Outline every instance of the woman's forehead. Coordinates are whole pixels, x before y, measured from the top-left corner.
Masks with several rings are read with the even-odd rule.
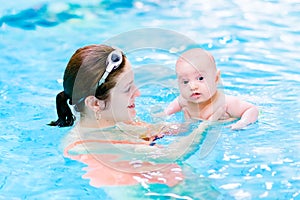
[[[132,81],[134,78],[134,74],[130,63],[128,62],[127,61],[123,71],[119,76],[117,82],[119,84],[125,84]]]

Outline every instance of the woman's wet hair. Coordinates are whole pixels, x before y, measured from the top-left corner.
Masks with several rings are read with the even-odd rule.
[[[107,58],[111,52],[115,50],[114,48],[104,45],[90,45],[79,49],[73,54],[65,70],[63,80],[63,86],[64,90],[56,95],[56,107],[58,118],[58,120],[50,122],[48,125],[53,126],[65,127],[74,125],[75,117],[71,110],[69,105],[73,105],[75,110],[78,112],[84,112],[85,98],[92,95],[99,99],[99,100],[108,101],[110,97],[110,91],[116,84],[117,77],[122,73],[126,62],[125,55],[122,55],[123,60],[119,67],[110,73],[103,84],[97,85],[103,75],[107,67],[106,62]]]

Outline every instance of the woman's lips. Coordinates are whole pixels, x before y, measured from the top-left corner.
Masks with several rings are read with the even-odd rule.
[[[135,104],[134,103],[130,105],[127,107],[131,109],[134,108],[135,108]]]
[[[133,102],[132,104],[128,106],[129,111],[128,109],[129,114],[131,117],[135,117],[136,115],[136,110],[133,108],[135,108],[135,104]]]

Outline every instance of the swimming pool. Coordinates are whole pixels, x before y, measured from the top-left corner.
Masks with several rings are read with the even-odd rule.
[[[60,141],[70,129],[66,128],[61,129],[48,127],[47,123],[55,119],[55,96],[61,89],[61,80],[63,71],[70,56],[77,48],[89,44],[100,43],[125,32],[140,28],[154,27],[172,30],[191,38],[214,55],[219,69],[221,69],[224,89],[227,94],[237,95],[257,105],[261,111],[258,122],[242,131],[232,131],[223,127],[216,144],[208,156],[200,159],[197,151],[186,161],[187,165],[193,166],[195,175],[194,182],[204,178],[226,198],[243,199],[300,199],[300,138],[299,134],[300,114],[300,75],[299,59],[300,31],[299,21],[300,15],[300,3],[296,0],[230,1],[198,2],[187,0],[161,1],[157,0],[139,1],[99,1],[93,0],[81,2],[68,0],[63,3],[58,1],[40,2],[31,0],[22,3],[8,2],[1,2],[0,15],[0,44],[1,50],[0,62],[2,66],[0,85],[2,133],[0,137],[0,147],[2,154],[0,158],[0,199],[110,199],[103,190],[90,186],[88,180],[81,178],[84,165],[64,158],[60,146]],[[152,77],[158,83],[164,79],[175,80],[175,75],[171,74],[175,61],[175,56],[157,56],[157,52],[147,50],[127,54],[135,67],[138,80],[142,81],[141,77]],[[137,100],[137,107],[140,117],[150,121],[147,114],[152,108],[151,103],[155,102],[162,106],[176,95],[176,87],[170,89],[160,88],[155,95],[149,92],[160,86],[150,88],[149,84],[141,88],[144,95]],[[161,63],[167,68],[159,74],[147,74],[139,68],[144,65]]]

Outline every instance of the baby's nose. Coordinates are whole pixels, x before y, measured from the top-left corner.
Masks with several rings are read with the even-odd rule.
[[[198,88],[198,84],[194,81],[190,81],[189,84],[190,88],[193,90]]]

